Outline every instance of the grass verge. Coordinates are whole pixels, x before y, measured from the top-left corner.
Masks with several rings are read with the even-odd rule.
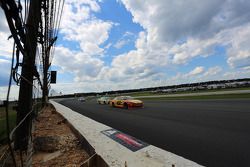
[[[6,120],[5,111],[5,107],[0,107],[0,143],[3,144],[7,141],[7,136],[6,132],[7,134],[6,127]],[[9,111],[9,116],[10,130],[11,130],[15,127],[16,123],[16,113],[12,108],[12,106],[10,106]]]
[[[214,92],[226,91],[230,91],[245,90],[250,90],[250,87],[244,87],[242,88],[231,88],[219,89],[203,90],[187,91],[178,92],[168,93],[161,93],[145,92],[137,92],[127,93],[123,95],[134,96],[146,96],[161,95],[179,94],[183,94],[196,93]]]
[[[191,96],[184,96],[186,95],[179,97],[159,97],[151,98],[153,97],[147,98],[141,98],[139,99],[146,100],[201,100],[218,99],[250,99],[250,94],[248,93],[244,94],[232,94],[216,95],[207,95]]]

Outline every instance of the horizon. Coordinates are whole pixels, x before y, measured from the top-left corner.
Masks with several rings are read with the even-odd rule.
[[[197,83],[202,84],[204,84],[208,82],[216,82],[231,81],[230,83],[237,82],[244,82],[242,81],[236,81],[239,80],[249,80],[250,82],[250,78],[238,78],[238,79],[222,80],[213,80],[201,82],[190,83],[186,83],[175,85],[162,85],[154,87],[145,87],[134,89],[124,89],[110,90],[104,91],[106,90],[99,92],[77,92],[70,94],[63,94],[62,92],[62,95],[68,95],[81,94],[98,93],[107,93],[119,91],[131,91],[135,90],[135,91],[142,89],[148,89],[161,88],[168,87],[179,86],[186,85],[199,84]],[[60,92],[59,92],[55,92],[53,93],[60,94]],[[62,96],[60,95],[55,95],[58,96]],[[53,89],[50,91],[54,91]],[[52,97],[54,96],[49,96]],[[139,92],[141,91],[137,91]]]

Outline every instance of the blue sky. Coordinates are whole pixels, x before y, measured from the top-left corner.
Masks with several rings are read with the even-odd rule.
[[[51,87],[57,92],[69,93],[125,89],[205,81],[211,80],[243,78],[250,77],[250,2],[246,0],[239,1],[235,0],[209,0],[198,2],[195,0],[181,0],[177,2],[169,0],[76,0],[66,0],[59,35],[51,69],[58,71],[58,82]],[[0,85],[3,91],[7,81],[7,67],[10,62],[10,53],[11,44],[7,40],[0,42],[0,59],[2,74],[0,77]],[[9,32],[5,26],[0,26],[0,33],[1,37],[7,39]]]

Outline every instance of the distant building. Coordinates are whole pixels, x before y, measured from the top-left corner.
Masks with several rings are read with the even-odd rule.
[[[165,93],[170,93],[174,91],[171,89],[163,89],[162,92]]]
[[[204,86],[197,86],[196,88],[199,90],[203,90],[207,88]]]
[[[231,82],[233,83],[229,83],[225,84],[228,86],[226,87],[235,88],[239,86],[238,82]]]
[[[208,85],[207,88],[210,89],[221,89],[222,87],[222,89],[227,87],[227,85],[225,84],[210,84],[212,85]]]

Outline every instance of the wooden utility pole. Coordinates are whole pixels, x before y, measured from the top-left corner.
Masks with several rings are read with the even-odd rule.
[[[42,99],[43,105],[44,107],[47,103],[48,97],[48,71],[49,53],[48,49],[49,43],[49,33],[48,29],[49,25],[49,13],[48,8],[49,6],[48,1],[45,0],[44,2],[43,9],[45,14],[44,19],[45,19],[44,22],[45,27],[44,32],[44,41],[42,50],[43,50],[42,54],[43,60],[43,82],[42,95]]]
[[[26,27],[26,31],[25,42],[24,46],[25,54],[23,57],[22,71],[21,74],[22,76],[20,84],[19,96],[17,116],[17,124],[31,111],[32,107],[32,101],[33,83],[33,79],[35,72],[35,59],[36,55],[37,41],[39,22],[41,15],[41,0],[31,0],[30,3],[29,12]],[[28,139],[30,135],[31,117],[30,115],[25,121],[17,130],[15,136],[15,149],[26,150],[28,145]]]
[[[45,61],[43,69],[43,91],[42,89],[43,93],[42,98],[43,105],[44,107],[47,103],[48,99],[48,73],[49,63],[49,59],[48,52],[46,52],[45,55]]]

